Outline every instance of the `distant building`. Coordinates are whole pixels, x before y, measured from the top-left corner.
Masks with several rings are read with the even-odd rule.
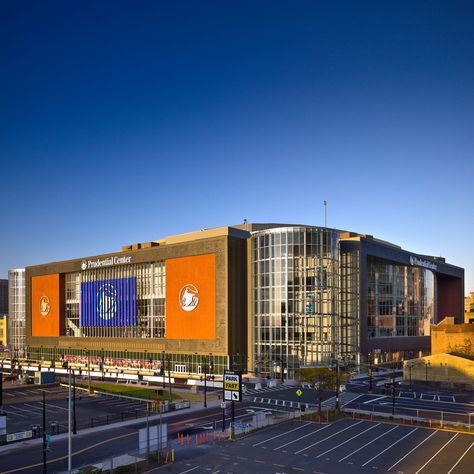
[[[1,316],[0,314],[0,350],[4,350],[7,346],[7,319],[8,319],[6,315]]]
[[[0,279],[0,316],[8,314],[8,280],[6,279]]]
[[[447,317],[439,323],[432,326],[431,331],[431,351],[432,355],[443,353],[453,353],[464,354],[470,356],[474,356],[474,324],[455,324],[455,317]]]
[[[465,297],[464,301],[465,305],[464,320],[465,323],[474,323],[474,292],[470,292],[469,296]]]
[[[9,275],[8,311],[9,315],[8,324],[8,337],[9,347],[14,357],[22,357],[26,356],[26,342],[25,323],[26,319],[25,306],[25,269],[14,269],[9,271]]]

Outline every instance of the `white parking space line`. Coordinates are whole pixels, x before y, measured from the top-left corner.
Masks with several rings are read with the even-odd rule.
[[[357,396],[354,398],[350,400],[346,403],[342,404],[342,408],[343,407],[351,403],[365,395],[366,394],[359,394],[361,395]]]
[[[382,399],[389,398],[386,396],[381,396],[374,399],[371,399],[364,402],[362,403],[366,404],[369,404],[377,401]]]
[[[12,409],[18,410],[22,412],[25,412],[31,414],[38,414],[38,413],[33,411],[30,409],[26,409],[15,406],[16,407],[12,407]],[[35,410],[37,410],[41,411],[41,408],[35,408]]]
[[[366,466],[368,464],[387,451],[393,447],[404,439],[412,434],[419,429],[417,428],[415,428],[407,434],[398,440],[394,443],[389,446],[372,458],[363,464],[362,463],[362,467]]]
[[[196,466],[192,468],[185,471],[183,471],[180,473],[178,474],[185,474],[194,470],[200,467],[201,466]],[[218,470],[217,472],[219,472]]]
[[[381,424],[377,423],[362,432],[335,446],[316,456],[316,458],[318,458],[343,445],[351,441],[369,431],[375,428]]]
[[[459,434],[460,433],[457,433],[449,439],[447,443],[445,443],[429,460],[414,474],[417,474],[423,470],[440,452],[456,438]]]
[[[5,391],[4,390],[3,395],[6,397],[13,397],[16,395],[7,392]]]
[[[393,431],[399,427],[400,426],[396,426],[383,433],[364,445],[340,459],[338,462],[340,462],[350,457],[354,454],[360,451],[377,440]]]
[[[33,409],[42,411],[42,405],[36,406],[38,405],[33,405],[25,403],[22,405]]]
[[[437,431],[435,431],[428,436],[421,442],[411,450],[395,463],[387,469],[387,473],[389,471],[402,461],[407,457],[420,446],[437,433],[439,432]]]
[[[278,450],[293,443],[312,435],[331,426],[331,425],[328,424],[323,427],[306,434],[300,437],[290,441],[276,448],[274,448],[274,451]]]
[[[459,459],[447,473],[447,474],[451,474],[454,469],[459,463],[467,453],[472,447],[474,444],[474,442],[473,442],[462,455]]]
[[[48,403],[46,403],[47,408],[48,407],[51,407],[59,410],[68,411],[68,409],[63,407]]]
[[[11,413],[8,409],[7,411],[7,415],[10,416],[17,416],[23,418],[27,418],[29,417],[20,413],[12,412]]]
[[[333,437],[343,432],[356,426],[364,421],[360,421],[347,427],[333,434],[328,437],[318,441],[294,453],[295,454],[299,454],[299,453],[304,451]]]
[[[293,429],[289,431],[286,431],[278,435],[272,437],[268,439],[266,439],[251,446],[255,447],[261,444],[266,443],[272,440],[285,435],[289,433],[293,432],[305,427],[306,426],[310,425],[312,423],[307,423],[303,425]]]

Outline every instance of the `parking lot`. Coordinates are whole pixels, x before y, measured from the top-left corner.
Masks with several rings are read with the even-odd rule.
[[[331,424],[292,421],[264,430],[232,443],[209,444],[197,447],[177,449],[177,462],[164,470],[185,474],[189,472],[237,473],[248,472],[271,473],[307,472],[312,473],[358,473],[379,471],[406,474],[428,473],[433,474],[471,473],[474,460],[474,436],[419,427],[361,420],[343,419]]]
[[[146,402],[137,401],[101,396],[90,395],[86,392],[77,390],[76,395],[76,417],[78,429],[106,423],[108,417],[110,422],[120,420],[122,414],[126,419],[135,416],[143,416],[146,409]],[[7,414],[7,432],[11,433],[20,431],[29,430],[35,425],[42,426],[42,411],[43,407],[42,398],[42,390],[32,387],[16,390],[12,389],[4,391],[4,410]],[[67,389],[62,387],[48,387],[44,389],[46,396],[46,407],[47,429],[54,432],[58,430],[64,431],[68,419]],[[51,423],[57,423],[56,430],[51,429]]]

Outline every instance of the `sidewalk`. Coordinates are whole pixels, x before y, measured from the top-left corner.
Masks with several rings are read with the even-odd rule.
[[[143,423],[146,418],[142,418],[136,419],[90,428],[80,431],[76,435],[72,435],[72,440],[94,433],[110,430],[114,430],[121,427],[130,426]],[[41,436],[37,438],[31,439],[19,442],[15,442],[6,445],[0,446],[0,455],[29,447],[41,444],[43,441]],[[158,414],[157,415],[149,416],[149,422],[160,421],[160,415],[164,421],[177,413],[191,413],[203,410],[202,404],[195,404],[189,408],[177,411],[169,412],[162,415]],[[68,433],[64,433],[53,436],[53,441],[67,440],[68,436]],[[215,400],[207,403],[209,409],[210,408],[220,406],[221,400]]]

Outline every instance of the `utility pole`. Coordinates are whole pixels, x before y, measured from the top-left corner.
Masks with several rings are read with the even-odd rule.
[[[76,389],[75,376],[75,372],[73,372],[73,406],[72,404],[73,410],[73,434],[77,434],[76,423]]]
[[[339,409],[339,392],[340,388],[339,383],[339,360],[337,356],[336,358],[336,392],[335,409],[336,413]]]
[[[75,402],[71,402],[71,368],[69,368],[68,387],[68,405],[69,403],[68,410],[68,474],[71,474],[72,470],[72,448],[71,425],[71,404]]]
[[[206,364],[204,364],[204,407],[207,407],[207,375]]]
[[[47,446],[46,445],[46,413],[45,396],[45,392],[43,389],[42,396],[43,402],[42,411],[43,433],[43,474],[47,474],[46,450]]]
[[[395,388],[395,366],[394,364],[392,371],[392,416],[394,416],[395,412],[396,391]]]
[[[372,393],[373,387],[373,379],[372,372],[373,374],[372,357],[372,352],[370,352],[369,355],[369,388],[368,392],[371,393]]]

